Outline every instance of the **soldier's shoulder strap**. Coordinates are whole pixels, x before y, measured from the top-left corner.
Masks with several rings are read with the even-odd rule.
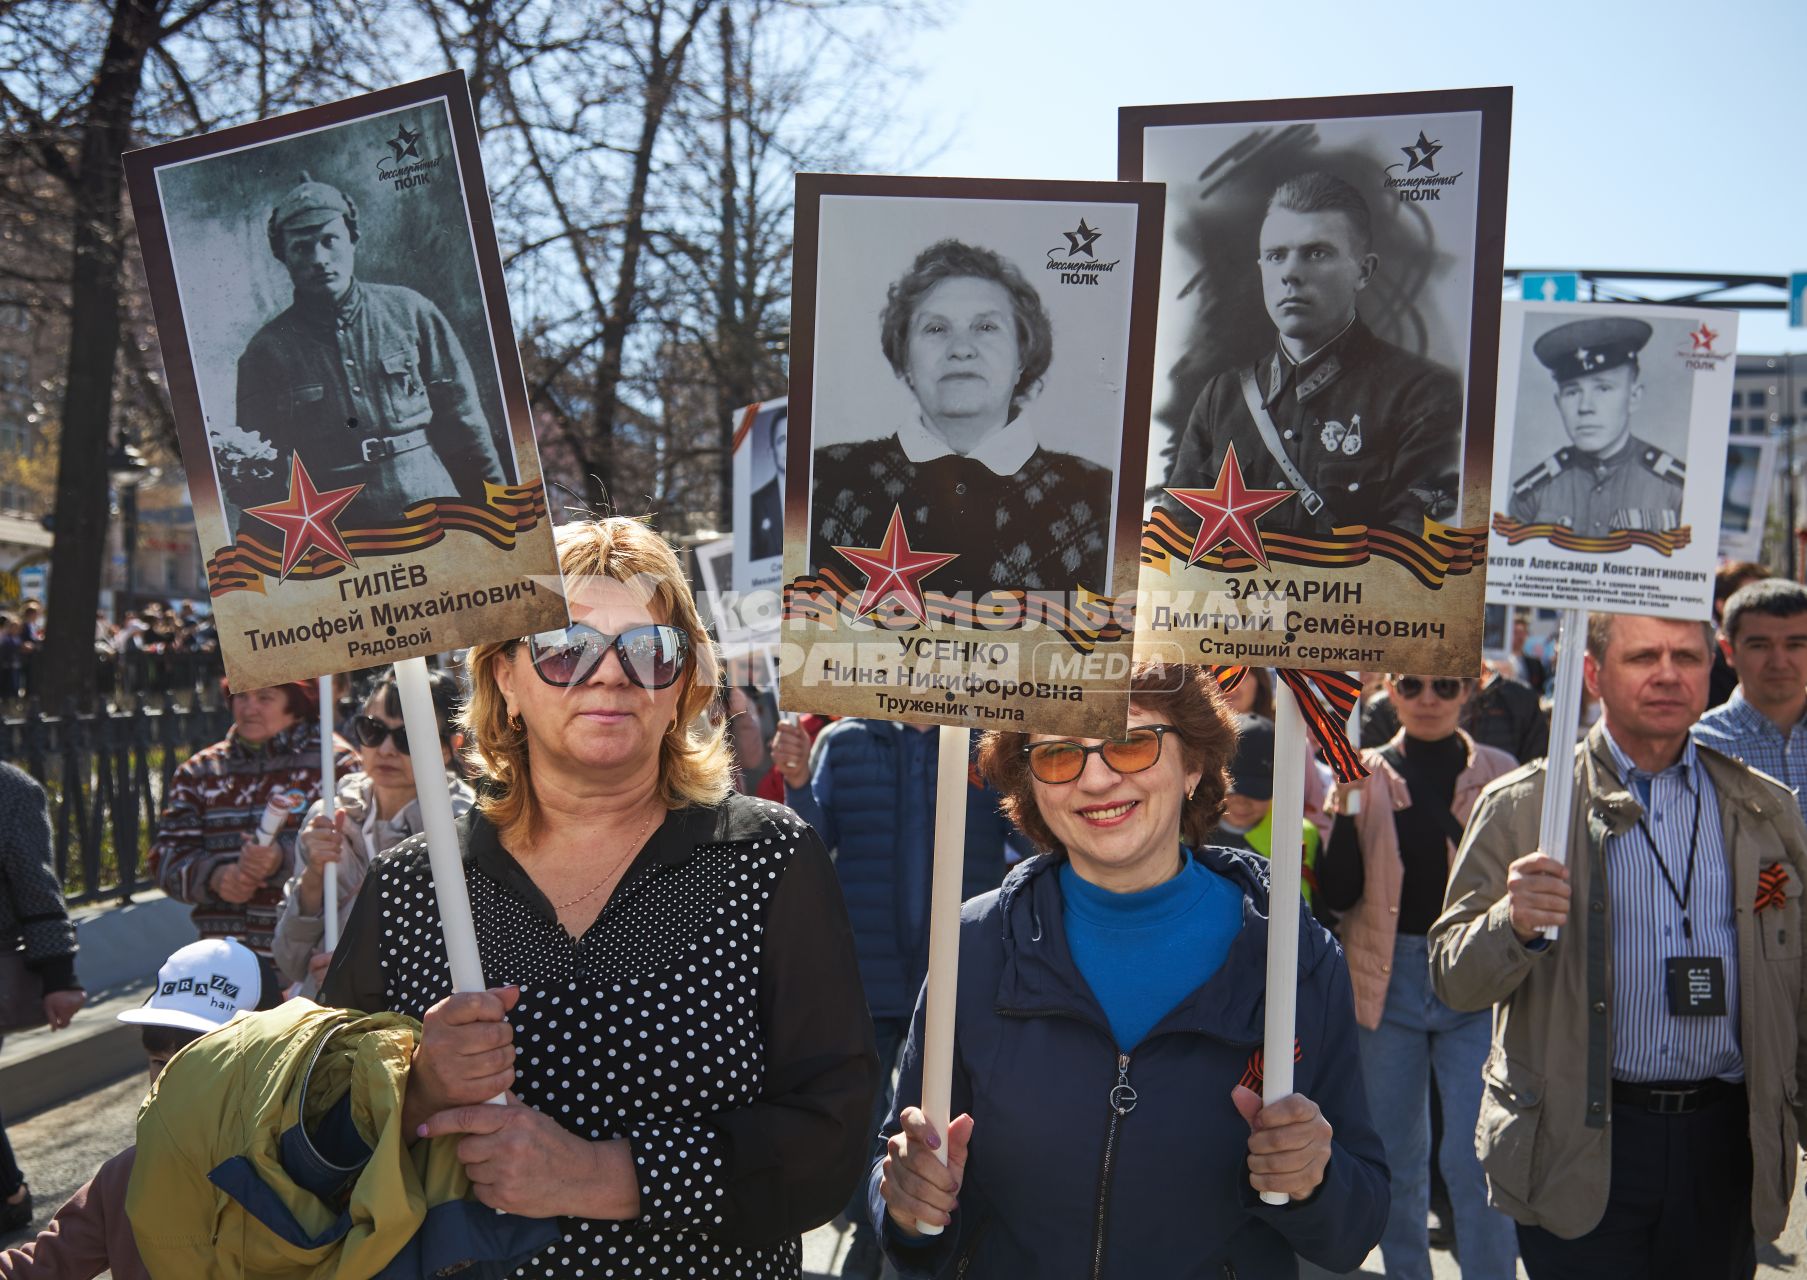
[[[1513,491],[1515,495],[1526,495],[1544,483],[1558,476],[1570,466],[1575,453],[1573,447],[1563,447],[1514,482]]]
[[[1645,446],[1640,452],[1640,461],[1645,468],[1661,479],[1684,483],[1686,478],[1685,462],[1670,453],[1654,446]]]
[[[1301,504],[1307,512],[1314,515],[1323,505],[1323,497],[1308,484],[1303,475],[1286,452],[1275,423],[1263,402],[1256,378],[1256,366],[1247,366],[1240,371],[1240,383],[1245,404],[1263,443],[1280,468],[1288,483],[1298,491]]]

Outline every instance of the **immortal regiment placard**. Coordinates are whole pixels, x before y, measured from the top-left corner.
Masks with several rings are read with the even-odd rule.
[[[1165,181],[1167,210],[1137,628],[1143,652],[1195,662],[1470,675],[1478,669],[1504,229],[1511,90],[1485,90],[1122,109],[1119,176]]]
[[[1487,601],[1491,602],[1693,618],[1709,617],[1726,467],[1737,317],[1728,313],[1678,306],[1506,302],[1503,309],[1498,461],[1495,467]]]
[[[1778,442],[1774,437],[1731,437],[1728,443],[1719,548],[1720,556],[1730,559],[1761,561],[1775,468]]]
[[[227,673],[235,687],[255,687],[562,626],[568,620],[559,582],[541,475],[464,77],[454,73],[126,155],[125,162]]]
[[[1143,184],[801,175],[798,180],[788,474],[799,478],[786,492],[782,704],[789,710],[1090,735],[1122,733],[1125,721],[1160,237],[1161,191]]]
[[[731,588],[735,598],[723,604],[762,642],[777,643],[782,593],[785,476],[788,465],[788,399],[781,398],[749,405],[738,413],[733,438],[733,555]]]

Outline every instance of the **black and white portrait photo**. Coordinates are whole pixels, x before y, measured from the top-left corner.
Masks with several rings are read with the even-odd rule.
[[[1292,104],[1223,104],[1216,108],[1130,108],[1123,112],[1124,141],[1140,165],[1122,175],[1166,181],[1169,195],[1156,375],[1156,436],[1151,441],[1150,493],[1174,513],[1184,510],[1161,490],[1209,488],[1217,482],[1232,448],[1247,488],[1292,491],[1262,526],[1318,535],[1354,525],[1422,534],[1425,520],[1459,524],[1477,300],[1477,248],[1496,232],[1503,209],[1483,207],[1481,175],[1483,111],[1417,110],[1402,101],[1346,100],[1351,117],[1211,122],[1209,114]]]
[[[1674,359],[1647,361],[1642,355],[1656,333],[1650,321],[1621,315],[1575,318],[1532,315],[1524,326],[1532,358],[1520,361],[1520,372],[1536,384],[1539,365],[1548,377],[1542,389],[1550,400],[1543,431],[1531,426],[1538,397],[1530,388],[1520,411],[1528,415],[1515,443],[1510,515],[1522,524],[1557,524],[1587,537],[1603,538],[1618,530],[1664,532],[1681,527],[1686,478],[1685,451],[1686,403],[1674,393],[1687,371]],[[1677,324],[1660,352],[1686,342],[1686,326]],[[1546,428],[1550,418],[1560,422],[1560,438]]]
[[[1162,205],[1155,184],[801,174],[797,188],[782,619],[781,701],[785,708],[983,728],[1003,721],[1049,733],[1120,734],[1127,717],[1126,671],[1131,658]]]
[[[1768,437],[1734,437],[1728,443],[1719,553],[1726,558],[1761,561],[1778,448],[1778,440]]]
[[[808,569],[863,582],[842,549],[883,547],[896,514],[911,549],[955,555],[921,580],[924,590],[977,599],[993,589],[1106,593],[1113,585],[1137,211],[1135,204],[833,195],[821,199],[809,470]]]
[[[745,523],[737,518],[736,529],[746,529],[745,558],[750,562],[768,562],[783,556],[783,507],[788,435],[788,408],[783,399],[752,406],[747,437],[735,451],[736,489],[746,494]]]
[[[1375,670],[1470,675],[1480,660],[1482,579],[1469,571],[1487,523],[1512,93],[1506,87],[1431,92],[1128,107],[1119,110],[1119,177],[1165,183],[1166,203],[1140,594],[1148,602],[1179,592],[1176,605],[1137,611],[1138,636],[1196,661],[1243,661],[1254,652],[1279,667],[1313,667],[1332,652],[1310,636],[1371,634],[1364,611],[1380,600],[1395,625],[1360,649],[1359,663]],[[1288,602],[1279,638],[1251,649],[1249,635],[1279,626],[1263,609],[1280,598]],[[1230,607],[1190,608],[1201,593]],[[1249,572],[1261,573],[1266,592],[1249,593]]]
[[[394,527],[410,504],[430,497],[483,503],[487,484],[513,484],[520,474],[503,414],[501,380],[446,102],[442,98],[159,167],[155,177],[196,382],[229,525],[237,532],[263,528],[252,508],[282,501],[289,493],[296,457],[320,492],[356,489],[338,522],[342,529]]]
[[[1507,301],[1502,304],[1501,368],[1487,587],[1488,602],[1689,618],[1708,616],[1723,515],[1737,513],[1729,488],[1754,496],[1756,476],[1728,468],[1729,410],[1736,351],[1736,314],[1682,305]]]
[[[126,153],[122,159],[226,672],[236,687],[255,688],[391,658],[435,653],[566,625],[559,578],[536,441],[465,77],[453,72]],[[381,612],[432,619],[432,626],[373,625]]]

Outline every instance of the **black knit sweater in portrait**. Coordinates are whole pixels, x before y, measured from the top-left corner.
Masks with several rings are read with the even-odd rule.
[[[912,550],[959,553],[959,558],[923,577],[924,591],[979,597],[993,588],[1073,592],[1077,587],[1104,594],[1107,584],[1113,477],[1108,469],[1077,456],[1038,448],[1013,475],[999,476],[983,463],[955,453],[913,463],[893,436],[877,440],[825,446],[813,452],[810,571],[832,570],[857,588],[865,579],[834,547],[876,548],[882,543],[893,509],[901,509]]]

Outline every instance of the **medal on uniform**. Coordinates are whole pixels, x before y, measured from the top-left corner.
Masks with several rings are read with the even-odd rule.
[[[1349,430],[1343,423],[1334,420],[1323,423],[1320,436],[1321,442],[1327,452],[1338,452]]]
[[[1347,456],[1353,456],[1359,453],[1363,445],[1360,414],[1356,414],[1352,419],[1348,429],[1342,441],[1341,452]]]

